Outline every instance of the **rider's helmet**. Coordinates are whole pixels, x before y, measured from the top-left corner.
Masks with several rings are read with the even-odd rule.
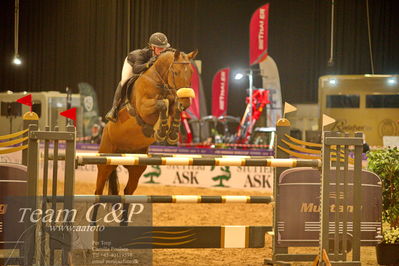
[[[170,47],[170,43],[169,45],[168,40],[166,36],[166,35],[160,32],[156,32],[151,35],[149,39],[149,45],[150,45],[162,48],[166,48]]]

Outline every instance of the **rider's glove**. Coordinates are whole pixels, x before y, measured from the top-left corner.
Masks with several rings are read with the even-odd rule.
[[[153,65],[157,58],[156,56],[152,57],[151,57],[147,64],[147,68],[151,67]]]

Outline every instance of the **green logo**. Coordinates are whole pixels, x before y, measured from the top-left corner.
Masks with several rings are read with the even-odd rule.
[[[154,165],[152,166],[151,166],[154,170],[147,173],[143,175],[146,178],[150,177],[150,180],[145,182],[145,183],[158,184],[159,184],[159,182],[155,182],[153,179],[154,177],[158,177],[157,178],[161,175],[161,170],[159,165]]]
[[[226,174],[219,175],[212,178],[213,181],[219,181],[219,184],[215,185],[212,186],[217,187],[230,187],[223,184],[224,181],[228,181],[231,177],[230,166],[223,166],[219,169]],[[215,168],[215,166],[212,166],[211,170],[212,172]]]

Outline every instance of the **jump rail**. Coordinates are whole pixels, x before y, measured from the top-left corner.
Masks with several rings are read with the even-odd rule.
[[[224,158],[203,158],[157,157],[150,157],[130,156],[126,157],[116,156],[107,156],[103,157],[99,156],[82,156],[76,156],[77,162],[80,165],[94,164],[113,165],[178,165],[189,166],[193,165],[224,166],[252,166],[275,167],[313,167],[317,168],[322,166],[321,160],[317,159],[252,159],[228,157]]]
[[[236,203],[259,204],[268,204],[274,201],[272,196],[243,196],[239,195],[219,196],[210,196],[188,195],[127,195],[123,196],[115,195],[100,196],[92,195],[74,195],[73,198],[74,202],[81,203],[98,203],[96,202],[105,203],[205,203],[209,204],[220,203]],[[63,196],[56,196],[56,202],[63,202],[65,197]],[[52,202],[53,197],[47,197],[47,202]]]

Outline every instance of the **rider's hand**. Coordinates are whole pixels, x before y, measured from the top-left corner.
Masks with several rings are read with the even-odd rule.
[[[151,67],[153,65],[157,58],[156,56],[152,57],[151,57],[147,64],[147,68]]]

